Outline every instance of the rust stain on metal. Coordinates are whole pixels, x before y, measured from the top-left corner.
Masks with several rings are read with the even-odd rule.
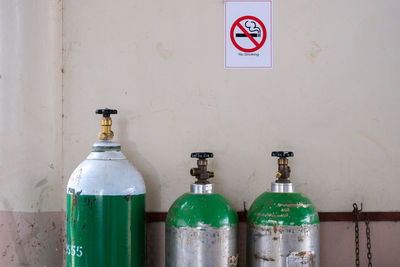
[[[82,190],[78,192],[77,192],[73,189],[69,188],[68,192],[72,194],[73,196],[72,205],[70,212],[71,213],[70,216],[72,218],[74,218],[74,213],[76,210],[80,195],[82,192]],[[76,221],[76,220],[74,220],[73,222],[75,225]]]
[[[82,192],[82,190],[78,192],[75,192],[75,190],[70,188],[69,191],[69,193],[73,194],[74,197],[73,200],[72,206],[75,207],[77,206],[78,201],[79,197]],[[72,217],[72,214],[71,215]]]
[[[295,255],[295,256],[300,257],[302,257],[310,255],[310,253],[308,252],[303,252],[305,251],[301,252],[297,252]]]
[[[297,263],[304,264],[308,264],[308,266],[313,267],[315,267],[315,254],[309,251],[301,251],[299,252],[293,252],[288,255],[289,258],[299,258],[300,261],[296,261]]]
[[[260,255],[256,253],[255,255],[254,253],[254,257],[257,259],[260,259],[266,261],[275,261],[275,259],[271,257],[267,257],[262,255]]]
[[[238,262],[239,254],[235,254],[237,255],[230,256],[228,259],[228,266],[230,267],[237,266]]]
[[[127,202],[129,202],[131,200],[132,196],[131,195],[127,195],[124,197]]]

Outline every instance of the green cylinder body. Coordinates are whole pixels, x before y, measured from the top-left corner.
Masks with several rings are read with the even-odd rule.
[[[306,225],[319,224],[319,217],[316,209],[310,200],[299,193],[287,193],[265,192],[258,197],[253,203],[248,213],[248,223],[252,225],[270,225],[268,226],[281,225],[297,226]]]
[[[237,231],[238,217],[230,202],[220,194],[211,193],[205,194],[186,193],[177,199],[169,209],[166,221],[166,267],[173,267],[192,266],[190,267],[217,266],[221,267],[228,266],[236,266],[238,260]]]
[[[145,267],[145,185],[141,175],[125,157],[121,152],[119,144],[111,142],[101,142],[94,144],[91,154],[75,170],[69,179],[66,198],[67,206],[67,228],[66,267],[112,267],[116,266],[131,267]]]
[[[219,228],[224,226],[228,226],[230,227],[238,223],[237,214],[229,201],[220,194],[215,193],[211,194],[200,194],[186,193],[175,201],[169,209],[166,221],[166,226],[183,227],[204,227],[204,225]]]
[[[95,196],[85,195],[67,194],[67,229],[68,243],[66,248],[67,260],[67,266],[91,266],[95,267],[122,266],[144,266],[145,256],[145,250],[144,246],[145,238],[145,233],[143,230],[145,226],[145,213],[144,209],[145,203],[145,195],[119,196],[105,196],[99,195]]]

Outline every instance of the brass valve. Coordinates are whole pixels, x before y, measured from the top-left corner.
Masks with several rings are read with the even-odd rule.
[[[278,160],[278,170],[276,173],[276,178],[278,178],[279,179],[275,182],[282,183],[290,183],[289,179],[291,170],[289,164],[288,166],[288,161],[287,157],[293,157],[295,153],[288,151],[273,151],[271,155],[271,156],[275,157],[279,157]]]
[[[213,158],[213,153],[207,152],[193,152],[195,153],[191,153],[191,157],[194,158],[198,158],[197,163],[198,167],[197,168],[193,168],[189,171],[191,175],[196,177],[197,181],[194,183],[199,184],[207,184],[209,183],[208,179],[214,177],[214,172],[210,171],[207,170],[208,162],[207,163],[207,158]]]
[[[101,125],[102,127],[101,132],[99,135],[99,139],[103,141],[107,140],[111,140],[114,136],[114,134],[112,130],[111,129],[112,123],[111,114],[117,114],[117,110],[107,109],[108,108],[104,109],[100,109],[96,110],[96,114],[102,114],[103,116],[102,120],[101,121]]]

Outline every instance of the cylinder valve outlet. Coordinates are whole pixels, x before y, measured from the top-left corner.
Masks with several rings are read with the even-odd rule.
[[[166,267],[207,267],[211,266],[226,267],[232,267],[237,266],[238,260],[238,247],[237,243],[238,223],[237,214],[228,199],[218,193],[214,193],[213,188],[213,184],[209,182],[210,178],[214,177],[214,173],[207,170],[207,158],[213,158],[213,153],[207,152],[195,152],[191,154],[191,158],[197,158],[197,167],[191,169],[190,174],[196,178],[196,182],[190,185],[190,192],[181,195],[171,206],[168,212],[165,224],[165,251]]]
[[[211,183],[207,180],[214,177],[214,172],[210,171],[207,170],[208,163],[207,158],[213,158],[213,153],[209,152],[195,152],[191,153],[191,158],[197,158],[197,168],[192,168],[189,173],[193,176],[195,176],[197,180],[196,180],[195,184],[207,184]]]
[[[273,151],[271,154],[272,157],[278,157],[278,170],[276,173],[276,178],[279,178],[274,182],[279,183],[291,183],[289,179],[291,170],[289,165],[288,164],[288,157],[293,157],[294,153],[290,151]]]
[[[137,169],[130,163],[122,152],[120,144],[112,141],[114,135],[111,129],[111,114],[117,114],[117,109],[97,109],[95,114],[102,114],[100,140],[94,143],[91,151],[84,161],[80,163],[72,173],[68,182],[66,197],[66,245],[65,254],[66,260],[65,267],[105,266],[146,267],[145,218],[145,202],[146,188],[143,178]]]
[[[103,116],[101,120],[101,125],[102,127],[101,132],[99,135],[99,139],[103,141],[112,139],[114,135],[113,131],[111,129],[112,123],[111,114],[117,114],[117,111],[118,110],[105,108],[106,109],[98,109],[96,110],[96,114],[102,114]]]
[[[271,192],[265,192],[258,196],[251,206],[247,214],[247,241],[246,245],[247,249],[246,266],[251,267],[282,266],[307,266],[320,267],[319,254],[319,220],[318,213],[315,207],[309,199],[300,193],[294,191],[294,187],[290,180],[291,169],[288,165],[288,158],[294,156],[294,153],[290,151],[273,151],[271,157],[278,157],[278,169],[275,181],[271,183]]]

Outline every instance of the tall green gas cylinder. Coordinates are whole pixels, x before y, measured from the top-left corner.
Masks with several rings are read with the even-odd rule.
[[[136,267],[145,267],[145,185],[141,175],[122,153],[120,144],[112,142],[113,134],[111,130],[112,121],[110,115],[116,114],[118,110],[102,109],[95,112],[103,115],[101,122],[102,130],[99,136],[100,141],[94,144],[91,152],[86,159],[75,169],[69,180],[67,190],[67,242],[66,247],[67,267],[109,267],[113,266]]]
[[[191,158],[198,158],[197,163],[198,167],[190,170],[191,175],[196,177],[197,181],[190,186],[190,193],[185,193],[175,201],[169,209],[166,221],[166,267],[221,267],[236,266],[238,261],[238,249],[237,242],[238,220],[237,214],[228,200],[218,193],[214,193],[213,185],[207,179],[214,177],[214,173],[207,170],[207,158],[212,158],[214,154],[207,152],[197,152],[191,154]]]
[[[290,169],[287,158],[294,156],[293,152],[280,151],[272,152],[272,156],[278,157],[278,164],[279,168],[276,174],[277,180],[272,183],[271,192],[266,192],[260,195],[254,202],[248,212],[247,257],[247,267],[319,267],[319,220],[317,210],[308,198],[299,193],[294,192],[294,187],[289,179],[290,175]]]

